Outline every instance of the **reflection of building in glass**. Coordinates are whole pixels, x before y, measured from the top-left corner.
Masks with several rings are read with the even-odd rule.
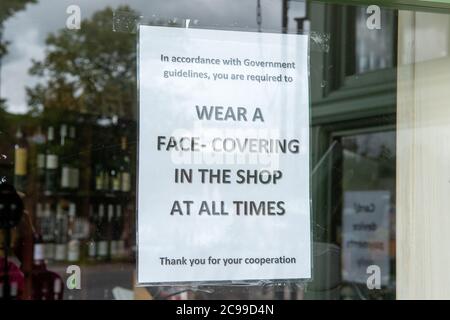
[[[0,111],[0,149],[0,181],[20,181],[25,176],[26,207],[43,239],[43,255],[53,270],[64,275],[66,263],[77,263],[86,266],[88,279],[98,278],[104,285],[100,288],[90,288],[86,297],[73,293],[76,298],[110,298],[115,285],[132,289],[131,276],[134,268],[136,145],[136,34],[112,30],[113,11],[83,0],[79,5],[87,10],[80,32],[66,31],[50,15],[38,15],[40,9],[48,11],[52,1],[41,1],[23,9],[25,19],[38,16],[37,28],[20,29],[29,46],[15,35],[8,49],[15,50],[25,47],[27,53],[12,51],[17,58],[24,54],[27,60],[18,64],[27,71],[31,67],[32,78],[16,78],[11,56],[3,56],[3,80],[0,88],[8,111],[21,104],[28,106],[29,115]],[[216,1],[214,7],[194,8],[180,1],[174,1],[180,8],[153,7],[146,1],[137,1],[133,9],[153,24],[164,25],[176,24],[174,16],[192,16],[193,27],[228,29],[249,27],[251,31],[288,32],[311,30],[311,73],[312,117],[311,139],[313,226],[315,260],[314,281],[304,290],[297,286],[241,288],[222,286],[211,293],[207,287],[189,296],[204,298],[262,298],[395,298],[395,169],[396,29],[396,9],[382,9],[382,30],[367,30],[365,6],[360,7],[305,1],[286,1],[260,0],[258,8],[256,1]],[[347,278],[343,283],[341,267],[344,226],[345,192],[372,192],[376,190],[390,191],[389,280],[382,290],[370,292],[362,285]],[[29,238],[25,248],[17,248],[18,256],[25,258],[23,268],[29,272],[33,267],[33,243]],[[20,90],[28,98],[17,104],[13,92]],[[172,17],[152,17],[151,12],[163,12],[166,8]],[[167,292],[154,289],[151,293],[157,297],[167,296]],[[4,38],[13,33],[13,28],[5,27]],[[26,157],[26,175],[22,165],[15,165]]]

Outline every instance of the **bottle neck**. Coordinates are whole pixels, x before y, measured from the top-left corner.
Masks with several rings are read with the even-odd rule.
[[[53,127],[49,127],[48,130],[47,135],[47,139],[49,143],[53,143],[54,139],[54,129]]]
[[[23,134],[20,127],[19,127],[16,133],[16,138],[17,140],[21,140],[23,138]]]

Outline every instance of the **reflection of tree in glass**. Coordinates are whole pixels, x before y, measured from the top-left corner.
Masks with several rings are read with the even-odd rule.
[[[24,9],[25,6],[29,3],[34,3],[37,1],[35,0],[2,0],[0,3],[0,23],[2,23],[16,12]]]
[[[113,31],[113,11],[110,7],[97,12],[89,19],[82,21],[81,30],[61,30],[55,34],[49,34],[46,40],[47,49],[45,59],[41,61],[33,61],[33,65],[30,70],[30,74],[41,77],[44,81],[32,88],[27,88],[30,111],[34,113],[46,109],[61,109],[107,115],[114,114],[123,117],[134,117],[136,89],[136,34]],[[137,14],[128,7],[123,6],[116,10]]]
[[[35,3],[37,0],[1,0],[0,3],[0,67],[1,65],[1,60],[3,56],[7,54],[7,47],[8,43],[3,40],[3,25],[6,20],[18,11],[23,10],[28,3]],[[4,105],[5,101],[0,98],[0,109],[4,109]]]

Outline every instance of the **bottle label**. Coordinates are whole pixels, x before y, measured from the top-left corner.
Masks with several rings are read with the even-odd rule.
[[[114,215],[114,206],[113,204],[109,204],[107,208],[108,212],[108,221],[111,221]]]
[[[107,256],[108,252],[108,242],[106,241],[99,241],[98,244],[98,255],[102,257],[103,257]]]
[[[42,243],[36,243],[34,246],[33,258],[35,261],[38,260],[44,260],[45,258],[45,245]]]
[[[112,187],[113,191],[118,191],[120,190],[120,186],[121,182],[119,177],[117,176],[115,177],[113,177],[112,183]]]
[[[45,154],[38,154],[37,157],[37,168],[40,169],[44,169],[45,167]]]
[[[122,172],[121,176],[122,180],[122,186],[121,190],[124,192],[129,192],[131,189],[131,177],[130,173],[126,172]]]
[[[96,176],[95,182],[96,190],[103,190],[103,179],[102,174],[101,176],[100,174]]]
[[[96,255],[96,243],[94,242],[89,242],[88,247],[88,253],[89,257],[95,257]]]
[[[90,229],[90,225],[89,221],[85,218],[81,218],[79,217],[75,219],[75,224],[73,237],[77,239],[87,239],[89,236]]]
[[[63,124],[62,126],[61,124],[60,131],[60,135],[65,137],[66,135],[67,137],[67,125]]]
[[[13,298],[17,297],[18,293],[18,283],[16,282],[11,282],[10,287],[10,296]]]
[[[58,167],[58,156],[53,154],[48,154],[46,157],[46,168],[49,169],[57,169]]]
[[[80,257],[80,245],[79,241],[75,240],[71,240],[68,244],[68,261],[73,262],[78,261]]]
[[[64,188],[69,188],[71,183],[70,171],[70,167],[66,166],[65,165],[62,169],[61,180],[61,187]]]
[[[23,148],[16,148],[15,151],[15,175],[23,176],[27,174],[27,149]]]
[[[59,299],[58,295],[61,293],[62,289],[62,283],[61,279],[57,278],[54,281],[53,285],[53,289],[54,299],[57,300]]]
[[[55,260],[58,261],[64,261],[66,258],[66,245],[64,244],[57,244],[55,250]]]

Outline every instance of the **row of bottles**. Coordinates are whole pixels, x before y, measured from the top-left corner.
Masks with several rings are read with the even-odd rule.
[[[31,162],[35,166],[37,181],[31,181],[34,188],[48,196],[60,192],[72,193],[79,190],[81,186],[81,177],[86,173],[83,168],[87,168],[86,163],[87,159],[82,157],[88,151],[82,148],[91,148],[92,159],[90,164],[92,172],[90,187],[95,192],[111,193],[125,195],[132,191],[132,169],[126,128],[106,128],[94,126],[94,143],[90,146],[85,146],[78,135],[78,128],[75,124],[62,123],[47,125],[44,135],[39,127],[35,134],[27,139],[19,126],[17,131],[14,152],[14,185],[18,191],[26,192],[27,188],[29,168],[30,164],[29,158],[30,154],[29,142],[33,142],[36,146],[35,160]]]
[[[76,128],[74,125],[62,124],[59,127],[59,135],[56,134],[56,127],[52,125],[48,126],[46,135],[41,134],[41,129],[33,136],[33,140],[36,144],[37,152],[35,164],[36,168],[37,182],[36,186],[42,191],[50,193],[62,190],[69,191],[79,189],[80,173],[79,151],[77,149],[79,141],[77,141]],[[29,153],[29,144],[20,127],[19,127],[16,134],[16,141],[14,149],[14,184],[17,191],[26,192],[28,180]]]
[[[37,233],[40,237],[35,240],[35,246],[40,245],[44,259],[49,262],[76,262],[87,259],[104,261],[112,259],[119,259],[125,257],[125,248],[124,241],[122,237],[124,221],[123,214],[123,205],[116,203],[98,204],[95,211],[93,204],[89,217],[83,217],[77,214],[77,205],[73,202],[65,200],[60,200],[54,204],[50,202],[37,204],[37,214],[36,219]]]
[[[9,288],[9,292],[6,293],[9,298],[9,300],[17,300],[19,295],[18,284],[18,283],[14,281],[10,281]],[[5,288],[3,283],[0,283],[0,300],[3,300],[5,295]]]
[[[112,261],[123,261],[131,258],[130,251],[133,245],[133,223],[124,221],[125,209],[132,220],[134,204],[133,189],[134,168],[132,164],[132,150],[129,143],[136,123],[125,119],[100,117],[78,114],[57,115],[50,113],[37,122],[25,122],[17,126],[10,134],[15,134],[14,149],[2,158],[2,173],[7,181],[13,181],[17,191],[20,191],[28,208],[34,208],[31,216],[34,222],[35,234],[33,243],[37,264],[42,260],[45,265],[60,264],[69,264],[100,263]],[[44,287],[43,291],[53,291]]]
[[[94,157],[94,164],[93,168],[94,174],[93,188],[95,191],[117,193],[125,194],[130,192],[132,184],[131,179],[131,164],[126,135],[120,138],[120,148],[118,152],[113,152],[112,154],[105,152],[98,153],[96,157]]]
[[[136,123],[131,120],[67,112],[59,113],[53,112],[44,113],[41,118],[30,118],[10,127],[4,134],[8,139],[4,141],[5,149],[0,155],[0,183],[13,183],[16,190],[20,192],[31,221],[33,237],[33,242],[27,240],[32,237],[25,237],[18,249],[18,256],[24,258],[33,251],[33,265],[30,259],[24,259],[25,276],[31,279],[31,289],[21,283],[12,281],[8,295],[13,299],[24,295],[35,300],[62,300],[65,284],[58,270],[63,270],[63,266],[73,265],[82,266],[93,264],[123,263],[133,258],[131,254],[134,243],[133,230],[134,201],[133,190],[134,167],[132,163],[133,153],[129,138],[134,136]],[[0,280],[0,299],[2,298],[3,290]]]
[[[125,244],[122,236],[124,224],[123,212],[123,208],[121,204],[110,204],[99,203],[99,204],[90,206],[90,214],[91,236],[87,244],[88,250],[88,260],[98,260],[102,261],[117,258],[122,258],[126,255]]]
[[[53,193],[60,190],[64,191],[75,190],[79,189],[80,172],[79,165],[79,153],[77,149],[77,144],[76,127],[72,125],[61,124],[59,128],[58,140],[54,126],[48,126],[46,138],[46,143],[39,145],[38,150],[36,163],[38,179],[43,190],[48,193]]]
[[[27,169],[28,163],[28,144],[20,127],[18,127],[16,135],[16,140],[14,148],[14,183],[16,190],[24,192],[26,189],[27,178],[28,168]]]
[[[34,234],[33,259],[33,263],[31,276],[32,286],[30,295],[32,300],[62,300],[63,296],[63,284],[61,276],[47,269],[46,258],[47,248],[42,239],[39,233],[35,231]]]

